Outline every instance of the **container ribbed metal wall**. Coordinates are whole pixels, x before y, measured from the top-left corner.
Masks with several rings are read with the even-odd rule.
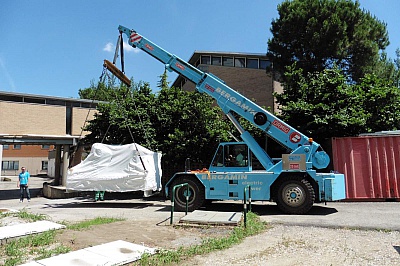
[[[332,142],[333,162],[335,171],[345,174],[347,199],[400,199],[400,136],[371,136],[338,138],[334,138]]]

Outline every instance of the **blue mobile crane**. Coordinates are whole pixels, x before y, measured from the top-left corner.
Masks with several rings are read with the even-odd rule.
[[[333,173],[317,173],[315,169],[322,169],[327,167],[330,161],[328,154],[315,141],[299,132],[295,129],[225,84],[222,80],[210,73],[206,73],[191,65],[187,62],[168,52],[134,30],[119,25],[120,36],[127,34],[129,45],[139,48],[164,64],[169,71],[173,71],[193,82],[199,92],[208,94],[214,99],[223,112],[239,132],[242,142],[232,142],[220,143],[208,171],[188,171],[176,173],[165,185],[166,195],[172,198],[173,187],[179,184],[188,183],[189,191],[185,186],[177,187],[175,191],[175,198],[176,210],[185,210],[187,193],[189,193],[188,210],[192,211],[213,200],[243,200],[245,188],[251,188],[251,197],[253,201],[275,201],[283,212],[291,214],[303,214],[308,212],[315,202],[324,202],[345,199],[345,182],[343,174]],[[278,160],[270,157],[267,153],[255,140],[248,131],[245,131],[236,118],[234,113],[246,119],[291,152],[283,155]],[[265,170],[253,170],[253,163],[257,159]]]

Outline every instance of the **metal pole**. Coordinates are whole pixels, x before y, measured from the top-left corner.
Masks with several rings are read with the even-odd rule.
[[[185,214],[186,216],[188,212],[188,208],[189,194],[189,188],[188,183],[185,183],[187,187],[186,202],[186,210]]]
[[[249,211],[251,211],[251,187],[252,186],[248,185],[249,189]]]
[[[247,226],[247,208],[246,197],[246,193],[247,185],[244,189],[244,212],[243,210],[244,214],[244,225],[246,229]]]
[[[247,225],[247,204],[246,191],[248,187],[249,190],[249,209],[251,212],[251,187],[252,186],[248,185],[244,188],[244,224],[246,229]]]
[[[173,220],[174,206],[175,190],[176,186],[174,186],[173,189],[172,194],[171,205],[171,209],[170,222],[170,226],[173,222]]]
[[[175,192],[176,188],[183,187],[183,186],[187,186],[186,204],[186,214],[187,216],[188,208],[189,191],[189,187],[188,183],[182,183],[184,184],[179,184],[174,186],[172,192],[171,205],[171,209],[170,224],[174,223],[173,222],[174,205],[175,199]]]

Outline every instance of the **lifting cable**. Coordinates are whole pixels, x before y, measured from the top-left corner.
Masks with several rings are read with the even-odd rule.
[[[94,101],[99,90],[100,84],[105,83],[105,76],[109,80],[111,79],[108,74],[107,69],[109,71],[123,83],[127,86],[130,93],[131,84],[131,80],[126,77],[124,70],[124,59],[123,42],[122,33],[121,31],[117,41],[116,49],[114,54],[114,58],[112,64],[109,60],[104,60],[103,71],[99,79],[99,82],[93,98],[83,126],[80,135],[79,139],[81,139],[83,132],[83,130],[88,120],[89,115]],[[126,112],[124,112],[124,119],[125,125],[128,129],[129,133],[139,157],[140,161],[146,173],[147,171],[139,150],[134,139],[134,137],[128,123]],[[119,49],[121,53],[121,71],[115,66],[118,56]],[[101,143],[103,143],[106,137],[111,126],[111,122],[108,127],[102,138]],[[75,147],[73,154],[71,156],[72,159],[79,147],[79,140],[78,143]],[[143,121],[140,115],[138,115],[140,123],[143,125]],[[146,129],[145,132],[145,138],[149,146]],[[134,106],[136,110],[138,110],[135,102],[133,101]],[[126,98],[126,93],[124,93],[124,98]],[[117,101],[119,100],[117,95]]]
[[[99,81],[93,97],[92,96],[92,101],[91,103],[84,122],[83,126],[81,127],[81,131],[79,136],[78,141],[73,151],[70,155],[70,158],[69,167],[71,166],[72,160],[74,157],[76,153],[79,148],[81,141],[82,135],[87,122],[88,122],[88,118],[93,106],[93,104],[96,98],[97,94],[97,93],[99,90],[100,84],[104,82],[104,76],[110,77],[109,76],[104,66],[101,76],[99,77]],[[104,138],[108,131],[111,125],[112,124],[110,124],[103,138],[102,143],[104,139]]]
[[[131,84],[131,80],[126,77],[124,67],[124,58],[123,41],[122,32],[120,32],[117,42],[116,49],[114,55],[113,63],[109,62],[108,60],[104,60],[104,67],[107,69],[122,82],[127,86],[130,93]],[[142,158],[141,154],[138,148],[136,143],[132,132],[128,124],[128,121],[126,112],[124,112],[124,121],[136,150],[138,153],[138,155],[144,170],[147,172],[147,170]],[[121,56],[121,71],[115,66],[118,56],[118,50],[120,50]],[[139,120],[143,125],[141,117],[139,115]],[[126,98],[126,91],[122,97]],[[135,102],[133,101],[136,111],[137,109]],[[110,124],[106,132],[106,133],[107,134],[109,127],[110,129],[111,124]],[[117,95],[117,101],[119,100]],[[104,141],[104,139],[106,135],[103,138]],[[148,142],[147,138],[146,139]]]

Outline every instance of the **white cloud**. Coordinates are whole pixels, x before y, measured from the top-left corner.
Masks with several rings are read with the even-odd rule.
[[[125,41],[124,40],[123,45],[124,51],[129,52],[139,53],[140,51],[140,49],[136,48],[134,48]]]
[[[124,51],[128,53],[132,52],[135,53],[139,53],[140,51],[140,49],[136,48],[134,48],[127,43],[127,41],[124,41],[123,44]],[[109,42],[104,46],[103,51],[110,52],[115,52],[115,45],[113,43]]]
[[[16,87],[14,81],[8,71],[4,62],[0,56],[0,69],[1,67],[3,74],[4,72],[4,75],[8,82],[11,89],[11,91],[16,91]]]
[[[109,42],[110,43],[107,43],[103,49],[103,51],[110,52],[116,51],[115,50],[113,43]]]

